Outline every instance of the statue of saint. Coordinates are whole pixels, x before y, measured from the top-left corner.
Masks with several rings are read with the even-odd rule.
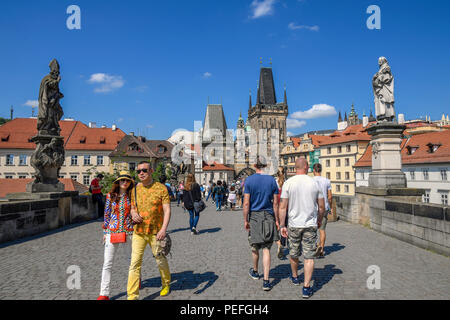
[[[50,74],[44,77],[41,82],[39,93],[39,109],[37,123],[37,128],[40,135],[59,135],[60,133],[59,121],[64,114],[61,106],[59,100],[65,96],[59,91],[59,83],[61,79],[59,69],[59,65],[56,59],[53,59],[50,64]]]
[[[373,77],[372,82],[374,94],[375,109],[377,121],[388,121],[392,122],[395,120],[394,101],[394,79],[389,65],[385,57],[380,57],[378,61],[379,66],[379,70]]]

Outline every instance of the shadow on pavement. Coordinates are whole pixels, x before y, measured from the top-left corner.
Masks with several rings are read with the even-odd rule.
[[[269,275],[269,277],[273,279],[272,283],[271,281],[272,286],[274,286],[278,284],[282,279],[286,279],[290,277],[291,273],[291,268],[290,263],[286,264],[283,264],[276,267],[270,270]],[[298,270],[302,269],[303,265],[300,260]],[[299,273],[299,278],[300,276],[300,271]]]
[[[339,251],[345,248],[345,246],[338,243],[333,243],[333,245],[331,246],[325,246],[324,249],[325,256],[330,254],[331,253],[338,251]]]
[[[314,280],[313,289],[314,292],[318,291],[334,277],[334,275],[344,273],[339,269],[335,269],[336,265],[332,264],[328,264],[330,265],[325,265],[325,267],[323,268],[314,268],[314,270],[312,280]]]
[[[204,283],[203,287],[195,291],[194,294],[201,294],[215,282],[219,277],[213,272],[206,272],[201,274],[190,271],[185,271],[183,272],[171,274],[171,292],[175,291],[184,290],[196,289]],[[159,292],[161,287],[161,277],[155,277],[150,279],[142,280],[142,288],[158,288],[156,292],[142,299],[144,300],[152,300],[159,296]],[[111,300],[119,299],[119,298],[127,295],[127,292],[123,292],[111,298]]]
[[[190,228],[188,227],[186,228],[180,228],[172,230],[167,231],[167,233],[177,233],[175,232],[190,230]]]
[[[199,229],[198,234],[207,233],[213,233],[217,232],[221,230],[221,228],[209,228],[211,229],[206,229],[200,230]]]

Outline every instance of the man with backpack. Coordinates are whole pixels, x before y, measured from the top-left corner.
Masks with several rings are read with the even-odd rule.
[[[219,181],[217,181],[217,184],[213,191],[215,195],[216,207],[216,211],[222,211],[221,206],[222,208],[222,203],[224,195],[224,189],[222,185],[222,183],[219,179]]]
[[[91,182],[89,190],[92,194],[92,199],[94,204],[97,203],[98,214],[98,218],[103,217],[104,213],[104,203],[103,199],[102,188],[100,185],[100,183],[104,177],[104,175],[100,173],[91,181]]]

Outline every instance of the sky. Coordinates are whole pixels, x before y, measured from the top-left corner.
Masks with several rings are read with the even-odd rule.
[[[223,103],[228,128],[235,128],[240,113],[247,118],[250,90],[254,104],[260,68],[272,66],[277,98],[281,103],[285,85],[289,107],[288,130],[292,135],[314,130],[337,129],[337,112],[350,112],[352,102],[360,117],[374,108],[371,79],[378,70],[378,57],[385,56],[390,64],[395,80],[395,110],[408,120],[428,116],[438,121],[444,113],[450,115],[450,0],[387,1],[343,0],[196,0],[192,1],[96,0],[66,0],[0,1],[0,117],[10,118],[10,106],[14,106],[14,117],[31,117],[31,105],[36,104],[41,79],[48,74],[50,61],[56,57],[61,67],[60,91],[65,95],[61,102],[66,118],[109,126],[115,124],[127,133],[132,131],[151,139],[168,139],[176,128],[194,130],[194,121],[204,121],[207,103]],[[376,4],[380,10],[380,29],[368,29],[367,22],[373,13],[366,10]],[[66,21],[73,22],[73,11],[66,12],[71,4],[80,8],[80,29],[69,29]]]

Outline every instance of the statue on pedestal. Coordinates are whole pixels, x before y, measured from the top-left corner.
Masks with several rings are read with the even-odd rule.
[[[379,70],[373,77],[372,82],[374,94],[375,109],[377,121],[387,121],[392,122],[395,120],[394,99],[394,78],[391,72],[391,70],[386,58],[381,56],[378,61],[379,66]]]
[[[50,64],[50,74],[44,77],[41,82],[39,93],[39,107],[37,125],[38,132],[42,135],[59,135],[60,133],[59,121],[64,114],[61,106],[59,100],[65,96],[59,91],[59,82],[61,81],[59,64],[55,58]]]

